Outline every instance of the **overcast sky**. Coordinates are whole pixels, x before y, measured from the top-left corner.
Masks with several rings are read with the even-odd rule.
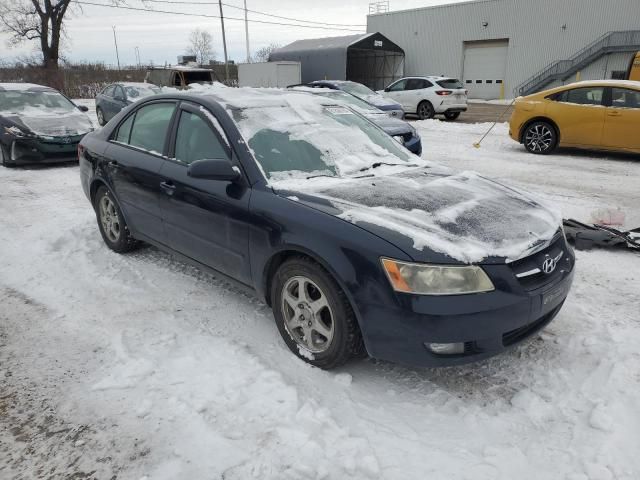
[[[65,48],[65,55],[73,61],[98,61],[112,64],[116,63],[112,26],[116,28],[121,64],[135,64],[135,47],[139,47],[142,63],[148,63],[152,61],[156,64],[175,63],[177,55],[183,54],[188,42],[189,32],[195,28],[203,28],[212,33],[218,61],[223,58],[222,38],[219,18],[194,17],[147,12],[131,11],[84,5],[82,11],[67,20],[68,41]],[[354,29],[355,31],[317,29],[255,23],[249,22],[250,47],[253,51],[272,42],[284,45],[298,39],[343,35],[364,31],[370,0],[247,0],[247,9],[298,19],[338,24],[361,25],[340,27]],[[168,3],[156,2],[145,4],[153,9],[204,15],[219,15],[219,6],[212,0],[189,0],[193,2],[211,2],[203,5],[178,5],[182,0],[162,0]],[[241,62],[246,58],[244,22],[230,19],[225,21],[229,58]],[[390,10],[397,10],[456,2],[461,0],[390,0]],[[6,36],[0,39],[0,58],[7,60],[28,52],[37,46],[34,42],[10,49],[6,46]],[[223,5],[225,17],[243,18],[244,11]],[[295,22],[249,13],[249,19],[288,23]],[[132,7],[145,7],[141,0],[126,0],[126,4]],[[222,0],[228,5],[242,7],[243,0]],[[108,4],[111,0],[85,0],[92,3]]]

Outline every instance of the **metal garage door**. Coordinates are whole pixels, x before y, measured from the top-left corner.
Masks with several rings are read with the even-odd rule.
[[[508,40],[465,42],[464,51],[463,82],[468,90],[470,98],[487,99],[499,99],[502,91],[506,92],[506,87],[503,91],[506,69],[506,64],[508,48]]]

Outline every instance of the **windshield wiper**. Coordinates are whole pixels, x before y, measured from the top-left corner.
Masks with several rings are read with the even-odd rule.
[[[375,162],[377,163],[374,163],[370,166],[362,168],[363,169],[358,170],[359,172],[363,172],[368,170],[377,168],[383,165],[388,166],[401,166],[414,167],[418,166],[417,164],[399,163]]]
[[[321,177],[338,178],[334,175],[320,174],[315,175],[307,176],[306,179],[310,179],[314,178]]]

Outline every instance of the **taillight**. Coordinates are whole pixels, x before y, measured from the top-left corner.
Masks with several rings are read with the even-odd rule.
[[[452,91],[448,90],[439,90],[441,91],[436,91],[436,94],[440,96],[448,96],[452,94]]]
[[[78,142],[77,152],[79,161],[81,159],[85,151],[85,147],[79,143]]]

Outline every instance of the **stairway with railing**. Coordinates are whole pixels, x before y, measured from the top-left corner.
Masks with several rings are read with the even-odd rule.
[[[545,67],[516,88],[516,92],[520,95],[527,95],[539,91],[544,87],[554,81],[559,80],[563,81],[608,53],[630,52],[640,50],[640,29],[632,31],[616,31],[607,33],[575,54],[569,59],[556,61]]]

